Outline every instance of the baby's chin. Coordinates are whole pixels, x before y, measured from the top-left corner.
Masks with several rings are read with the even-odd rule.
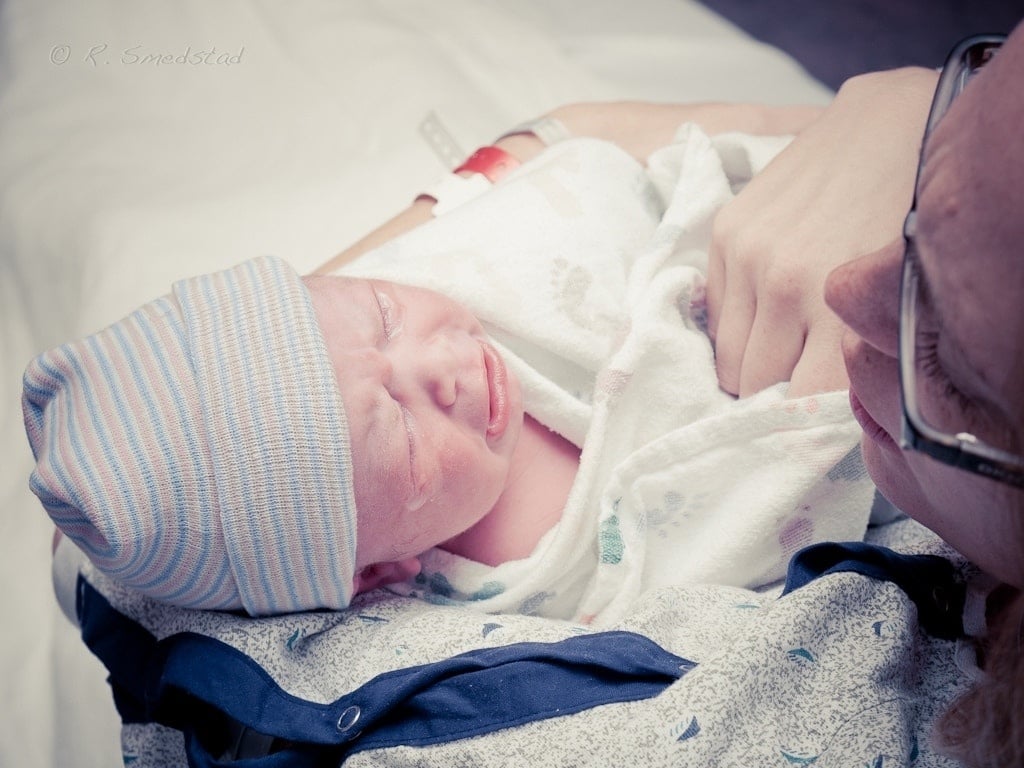
[[[510,459],[520,438],[526,414],[524,408],[521,386],[518,379],[513,372],[508,371],[508,422],[503,433],[492,445],[494,452]]]

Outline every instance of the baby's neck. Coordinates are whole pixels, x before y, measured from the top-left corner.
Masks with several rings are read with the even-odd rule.
[[[526,414],[520,438],[513,454],[508,483],[492,511],[472,528],[441,545],[442,549],[488,565],[494,565],[528,556],[540,540],[561,517],[579,465],[579,449]]]

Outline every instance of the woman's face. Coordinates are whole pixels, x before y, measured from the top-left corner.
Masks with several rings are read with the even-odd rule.
[[[471,527],[491,510],[505,487],[512,455],[523,422],[520,385],[488,341],[477,319],[456,303],[432,291],[380,281],[322,276],[304,278],[334,367],[348,420],[353,457],[355,498],[358,514],[357,568],[409,559]]]
[[[921,413],[936,418],[954,408],[964,431],[1018,454],[1024,451],[1024,149],[1016,134],[1024,119],[1024,103],[1016,83],[1024,72],[1024,55],[1000,53],[953,104],[928,141],[919,192],[916,248],[929,301],[917,314],[935,343],[921,394]],[[945,465],[917,451],[902,451],[897,444],[901,421],[898,387],[897,334],[900,276],[904,249],[902,241],[835,270],[826,288],[828,302],[850,328],[844,346],[854,412],[864,429],[863,450],[866,463],[880,490],[896,505],[933,530],[981,567],[1008,583],[1024,588],[1024,491]]]

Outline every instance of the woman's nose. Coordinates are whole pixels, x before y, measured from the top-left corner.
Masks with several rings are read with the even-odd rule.
[[[846,325],[868,344],[889,357],[896,358],[898,354],[898,335],[900,304],[900,281],[905,243],[901,238],[887,246],[838,267],[828,277],[825,287],[825,298],[827,303]]]

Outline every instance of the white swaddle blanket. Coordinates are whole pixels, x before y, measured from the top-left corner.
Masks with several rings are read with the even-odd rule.
[[[785,140],[729,135],[711,139],[691,124],[680,129],[676,143],[653,154],[646,169],[615,146],[587,138],[557,144],[482,196],[344,267],[341,273],[425,286],[449,295],[476,313],[521,382],[526,412],[582,449],[580,468],[561,519],[527,558],[491,568],[436,549],[424,555],[421,576],[395,590],[435,600],[468,600],[487,611],[535,614],[606,626],[619,620],[642,590],[670,584],[707,582],[755,588],[780,580],[794,551],[821,540],[860,540],[865,533],[873,490],[857,450],[860,430],[852,418],[845,391],[787,401],[785,384],[738,401],[718,389],[711,345],[699,322],[712,216],[758,170],[785,145]]]

